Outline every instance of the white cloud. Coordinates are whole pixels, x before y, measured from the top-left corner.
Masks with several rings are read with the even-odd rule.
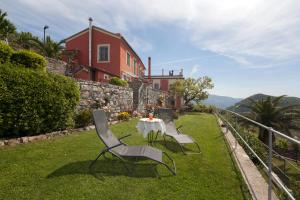
[[[30,16],[37,16],[28,18],[29,22],[33,24],[38,23],[46,23],[50,21],[54,24],[56,23],[57,33],[65,37],[81,28],[87,26],[87,17],[92,16],[96,24],[104,27],[116,32],[122,32],[131,33],[132,28],[139,27],[139,28],[157,26],[166,23],[173,24],[186,31],[186,35],[194,45],[201,49],[210,51],[227,57],[234,60],[241,65],[248,66],[260,66],[261,64],[258,60],[271,66],[275,63],[295,58],[300,56],[300,0],[225,0],[189,0],[185,1],[179,0],[153,0],[150,2],[146,0],[132,1],[134,0],[118,0],[102,1],[86,0],[85,2],[69,0],[42,0],[38,1],[32,0],[16,0],[14,1],[5,1],[0,2],[0,6],[4,9],[10,9],[14,14],[15,21],[19,20],[26,21],[21,17],[26,13]],[[153,47],[142,38],[133,38],[131,40],[137,48],[144,49],[144,51],[151,50]],[[18,12],[14,9],[18,4]]]
[[[204,58],[215,57],[212,55],[210,56],[203,56],[195,57],[183,58],[171,60],[158,63],[156,63],[152,66],[161,66],[169,64],[182,63],[184,63],[192,61],[199,60]]]
[[[188,77],[196,77],[197,76],[197,72],[199,72],[201,67],[198,65],[194,65],[191,70]]]
[[[152,44],[143,39],[136,36],[134,36],[130,34],[127,35],[129,36],[125,38],[128,38],[128,42],[132,45],[135,50],[136,48],[138,52],[147,52],[153,49],[153,48]]]

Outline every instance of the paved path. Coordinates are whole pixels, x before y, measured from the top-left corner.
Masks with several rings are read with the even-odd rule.
[[[244,150],[238,143],[230,131],[226,132],[226,128],[221,127],[222,131],[223,132],[232,152],[233,152],[234,157],[239,167],[245,181],[248,186],[251,193],[253,199],[256,200],[267,200],[268,198],[268,185],[265,179],[264,179],[259,171],[245,152]],[[278,199],[274,192],[272,190],[272,200],[278,200]],[[223,122],[219,119],[218,119],[220,126]]]

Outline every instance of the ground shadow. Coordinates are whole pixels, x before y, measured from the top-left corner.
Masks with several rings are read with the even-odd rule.
[[[127,163],[128,167],[130,167],[130,172],[127,171],[122,162],[118,160],[112,159],[106,159],[102,160],[98,160],[90,170],[89,167],[92,160],[81,161],[69,163],[57,169],[47,176],[47,178],[51,178],[69,175],[82,174],[91,175],[98,179],[103,180],[107,177],[114,176],[126,176],[139,178],[158,177],[163,177],[155,172],[155,168],[157,164],[149,163],[137,163],[135,164],[131,163]]]
[[[185,114],[183,115],[205,115],[206,113],[197,112],[188,111],[183,113]]]
[[[168,140],[166,138],[166,141],[160,140],[159,140],[154,143],[159,143],[161,145],[165,146],[166,148],[174,153],[183,153],[178,143],[174,142],[176,141]],[[191,152],[194,151],[190,149],[185,146],[182,146],[183,150],[186,152]]]

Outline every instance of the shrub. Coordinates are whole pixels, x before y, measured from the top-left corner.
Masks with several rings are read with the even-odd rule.
[[[264,160],[266,160],[267,156],[267,152],[266,149],[262,143],[257,137],[256,135],[244,133],[242,136],[245,140],[251,147],[258,156]],[[246,147],[244,143],[242,145],[244,149],[250,157],[252,160],[256,160],[256,158],[252,152]],[[240,143],[242,143],[241,141]]]
[[[242,128],[238,126],[237,128],[235,125],[235,129],[239,132],[242,137],[249,145],[260,158],[264,161],[266,161],[267,157],[268,154],[264,145],[258,138],[255,134],[244,132]],[[241,137],[237,136],[236,137],[239,143],[243,148],[253,162],[258,163],[259,163],[258,159],[255,156],[244,143],[240,138]],[[233,129],[232,132],[234,133]],[[232,121],[231,123],[233,124]]]
[[[123,120],[128,121],[130,116],[131,115],[127,112],[122,112],[118,114],[118,118],[119,120]]]
[[[92,110],[90,109],[83,109],[79,111],[75,116],[75,127],[85,127],[91,124],[92,122]]]
[[[110,79],[109,83],[113,85],[122,86],[127,86],[128,83],[126,83],[128,82],[117,77],[114,77]]]
[[[32,69],[16,67],[11,64],[5,64],[0,67],[0,137],[9,137],[29,135],[34,135],[53,131],[66,129],[68,127],[73,126],[73,117],[75,108],[79,101],[79,89],[77,84],[72,79],[59,75],[32,70]]]
[[[201,104],[195,104],[193,107],[193,111],[198,112],[204,112],[202,111],[206,108],[205,105]]]
[[[207,105],[209,106],[202,104],[199,103],[193,106],[193,110],[191,111],[198,112],[209,113],[213,113],[215,109],[215,107],[211,105]]]
[[[283,149],[288,150],[288,141],[287,140],[282,138],[278,138],[275,142],[275,148]]]
[[[165,104],[165,96],[163,95],[159,95],[158,99],[157,100],[158,105],[162,106],[163,105]]]
[[[13,52],[13,50],[10,46],[6,44],[2,41],[0,41],[0,64],[1,64],[9,62],[11,56]]]
[[[26,50],[20,50],[15,52],[14,52],[11,57],[11,63],[22,66],[26,68],[30,68],[34,69],[45,70],[46,68],[47,63],[46,59],[42,56],[32,51]]]

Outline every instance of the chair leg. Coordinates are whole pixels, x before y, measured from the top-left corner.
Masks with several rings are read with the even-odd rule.
[[[201,149],[198,143],[196,142],[194,142],[198,149],[198,153],[201,153]]]
[[[161,152],[172,162],[173,166],[173,169],[165,163],[163,162],[160,163],[165,166],[173,175],[176,175],[176,166],[174,160],[165,152]]]
[[[154,141],[156,141],[158,136],[159,131],[157,131],[156,134]]]
[[[150,131],[147,135],[148,145],[151,145],[151,141],[150,134],[151,134]]]
[[[91,161],[93,162],[89,165],[89,169],[91,169],[91,168],[99,158],[100,157],[108,150],[106,149],[101,150],[100,152],[94,161]]]
[[[153,131],[150,131],[149,136],[150,134],[150,145],[153,146]]]
[[[194,142],[194,143],[197,148],[198,149],[194,152],[185,152],[186,155],[197,154],[201,154],[202,153],[199,145],[197,144],[199,143]]]
[[[179,143],[178,143],[180,147],[180,148],[184,155],[188,155],[187,154],[184,150],[182,145]]]
[[[186,155],[186,153],[183,148],[183,147],[177,140],[170,136],[169,137],[171,138],[177,143],[181,150],[184,155]],[[164,138],[166,148],[167,147],[165,137]]]
[[[183,148],[183,147],[177,140],[173,138],[175,141],[179,146],[181,150],[184,155],[187,155]]]
[[[163,136],[165,146],[167,147],[166,138],[165,137],[165,133]]]

